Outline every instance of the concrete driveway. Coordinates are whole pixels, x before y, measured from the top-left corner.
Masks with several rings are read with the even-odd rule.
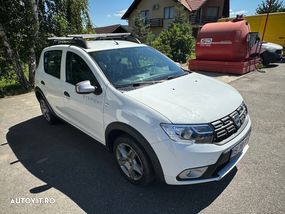
[[[103,146],[69,125],[63,123],[55,126],[49,126],[40,115],[40,110],[33,93],[26,94],[9,98],[0,99],[0,191],[0,213],[144,213],[285,213],[285,95],[285,64],[279,64],[270,68],[264,69],[265,73],[254,72],[230,82],[243,96],[248,106],[253,124],[253,129],[250,141],[250,149],[244,158],[234,170],[220,182],[211,183],[188,186],[170,186],[158,183],[154,183],[147,187],[137,187],[127,182],[116,169],[112,154],[108,153]]]

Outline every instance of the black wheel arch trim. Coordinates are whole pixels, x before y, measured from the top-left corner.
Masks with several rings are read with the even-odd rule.
[[[105,134],[105,138],[106,146],[109,151],[113,151],[113,146],[112,137],[111,133],[115,131],[116,132],[121,132],[125,133],[129,135],[136,140],[145,151],[147,153],[148,157],[149,158],[154,169],[154,172],[156,176],[160,181],[165,182],[165,180],[162,168],[159,160],[156,154],[153,149],[149,143],[143,136],[141,133],[129,125],[121,122],[114,122],[110,124],[106,127]]]
[[[44,99],[47,104],[53,115],[57,117],[55,113],[50,105],[41,89],[39,87],[35,87],[35,89],[34,89],[37,100],[40,101],[40,97],[38,96],[38,92],[43,99]]]

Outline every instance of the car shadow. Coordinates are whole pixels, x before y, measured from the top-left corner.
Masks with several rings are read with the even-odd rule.
[[[277,64],[276,64],[273,63],[269,64],[263,67],[266,68],[274,68],[280,66]]]
[[[69,125],[64,123],[54,126],[48,125],[44,119],[39,116],[11,127],[7,135],[7,139],[8,143],[18,159],[9,164],[15,164],[20,161],[26,169],[35,176],[45,182],[47,185],[40,186],[36,186],[28,191],[33,194],[44,192],[52,187],[57,189],[63,193],[76,203],[83,210],[88,213],[192,213],[196,213],[202,210],[211,204],[224,190],[233,178],[237,171],[236,168],[221,181],[203,184],[183,186],[171,186],[157,182],[145,187],[136,186],[131,184],[123,178],[117,169],[113,155],[106,150],[105,147],[88,136]]]

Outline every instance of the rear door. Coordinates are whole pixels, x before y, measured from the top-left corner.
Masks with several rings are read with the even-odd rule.
[[[56,49],[51,49],[44,52],[43,57],[42,65],[43,72],[41,72],[41,74],[39,78],[39,83],[40,87],[49,103],[52,108],[57,115],[61,115],[61,109],[63,105],[62,83],[63,82],[62,77],[62,73],[61,71],[63,67],[63,50],[55,48]]]
[[[88,58],[80,53],[81,52],[75,50],[71,50],[66,52],[65,76],[65,80],[63,84],[64,88],[63,94],[65,98],[64,109],[63,113],[66,120],[88,134],[93,137],[100,142],[104,142],[103,121],[103,111],[104,95],[104,91],[99,94],[92,93],[88,94],[80,94],[76,93],[75,89],[75,85],[79,82],[89,80],[93,86],[102,88],[102,84],[100,85],[96,77],[96,72],[92,66]]]

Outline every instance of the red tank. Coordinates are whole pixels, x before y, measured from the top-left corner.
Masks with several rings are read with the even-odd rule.
[[[205,24],[202,28],[198,36],[196,46],[196,58],[202,60],[234,61],[238,61],[246,59],[249,57],[248,48],[248,37],[250,30],[249,26],[245,20],[241,21],[233,22],[222,22]]]
[[[250,58],[250,56],[254,47],[251,42],[250,33],[250,27],[245,20],[233,20],[235,21],[213,23],[205,24],[199,32],[196,44],[196,60],[189,60],[189,69],[192,70],[209,71],[216,72],[229,73],[242,74],[254,70],[259,61]]]

